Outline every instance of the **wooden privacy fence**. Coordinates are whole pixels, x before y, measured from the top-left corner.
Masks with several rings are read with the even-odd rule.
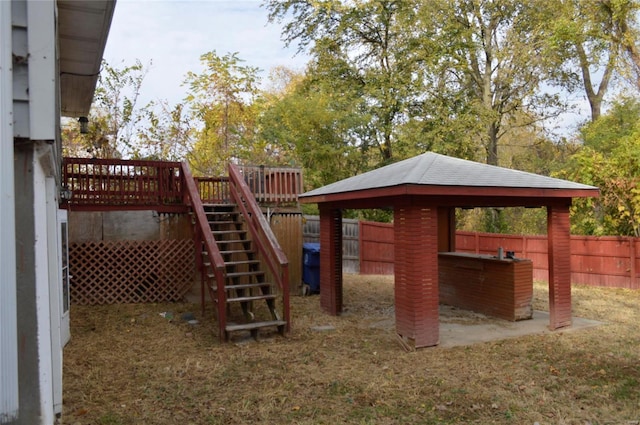
[[[348,219],[343,219],[342,224],[343,242],[342,240],[343,250],[343,272],[356,274],[360,273],[360,258],[359,254],[360,250],[359,246],[360,236],[360,225],[358,220]],[[318,216],[304,216],[303,221],[303,243],[311,242],[320,243],[320,224]]]
[[[571,236],[571,279],[573,283],[596,286],[640,289],[640,281],[637,274],[640,269],[640,238],[607,236],[608,237]],[[364,274],[393,274],[394,254],[393,225],[388,223],[364,222],[344,219],[343,224],[343,233],[356,236],[343,240],[343,253],[348,254],[343,256],[343,271]],[[541,280],[548,280],[548,248],[546,235],[510,235],[456,231],[456,252],[497,255],[498,248],[502,247],[504,251],[514,251],[516,257],[531,259],[533,264],[533,278]],[[307,216],[304,231],[304,242],[317,240],[318,217]],[[357,271],[353,264],[358,262]],[[415,247],[418,251],[422,247]]]

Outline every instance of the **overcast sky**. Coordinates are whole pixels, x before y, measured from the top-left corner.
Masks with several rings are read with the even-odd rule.
[[[267,11],[260,6],[261,0],[117,0],[115,11],[104,56],[105,60],[112,66],[119,68],[134,64],[137,58],[145,65],[152,61],[149,73],[144,81],[139,105],[143,105],[152,100],[165,99],[172,104],[180,102],[186,94],[186,88],[180,86],[189,70],[198,73],[203,69],[200,63],[200,55],[215,50],[220,56],[237,51],[245,65],[258,67],[264,71],[262,75],[265,80],[270,69],[279,65],[303,71],[307,58],[295,55],[296,47],[286,48],[280,38],[280,27],[276,24],[267,24]]]

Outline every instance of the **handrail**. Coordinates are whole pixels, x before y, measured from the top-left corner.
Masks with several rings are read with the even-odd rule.
[[[229,174],[230,192],[232,197],[240,209],[248,226],[251,233],[254,237],[254,241],[265,262],[274,276],[277,283],[283,294],[283,302],[284,306],[283,310],[284,318],[288,331],[290,322],[289,303],[289,287],[288,260],[271,229],[246,182],[242,176],[237,166],[229,164]]]
[[[219,336],[222,342],[225,338],[226,318],[225,311],[226,305],[225,282],[225,264],[222,256],[210,230],[210,228],[195,181],[186,163],[182,161],[181,166],[182,175],[184,180],[184,203],[191,206],[196,219],[196,229],[199,233],[200,238],[204,242],[210,262],[214,272],[216,281],[216,289],[218,314]]]

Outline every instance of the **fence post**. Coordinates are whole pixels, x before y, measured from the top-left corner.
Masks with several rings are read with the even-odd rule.
[[[630,275],[629,288],[637,289],[636,280],[636,268],[635,241],[635,237],[629,237],[629,241],[630,271]]]
[[[362,273],[363,269],[363,236],[363,222],[360,220],[358,220],[358,256],[359,268],[359,272]]]
[[[479,233],[477,232],[476,231],[474,236],[475,248],[475,254],[479,254]]]

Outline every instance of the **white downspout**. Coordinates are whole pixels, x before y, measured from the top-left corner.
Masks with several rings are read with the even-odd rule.
[[[0,353],[0,423],[6,423],[17,419],[19,410],[18,387],[17,317],[16,281],[15,199],[14,190],[13,112],[12,69],[12,28],[11,11],[12,1],[0,1],[0,224]]]

